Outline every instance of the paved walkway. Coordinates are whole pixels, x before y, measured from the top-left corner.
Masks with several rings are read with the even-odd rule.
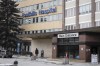
[[[44,58],[39,58],[35,60],[32,60],[31,62],[31,58],[28,56],[18,56],[20,57],[15,56],[14,58],[0,58],[0,63],[3,64],[8,64],[6,63],[14,64],[12,63],[16,60],[18,60],[19,64],[18,66],[41,66],[42,63],[42,66],[59,66],[57,65],[62,66],[66,66],[64,65],[69,66],[100,66],[100,64],[96,64],[86,63],[82,62],[84,61],[78,62],[78,59],[77,61],[75,60],[71,60],[69,64],[63,64],[64,60],[65,59],[58,59]]]
[[[58,59],[46,58],[38,58],[35,60],[32,61],[42,62],[55,64],[62,65],[64,65],[65,61],[65,59],[63,58]],[[82,63],[82,66],[100,66],[100,64],[97,64],[87,63],[82,60],[70,59],[69,62],[70,63],[65,65],[77,65],[77,64],[81,66]],[[30,59],[30,60],[32,59],[28,56],[19,56],[18,59]]]

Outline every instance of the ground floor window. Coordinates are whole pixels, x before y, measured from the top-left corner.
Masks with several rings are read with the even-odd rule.
[[[58,50],[57,48],[58,53],[57,51],[57,56],[61,58],[62,56],[62,58],[66,56],[66,51],[68,54],[69,58],[79,59],[79,45],[59,45],[57,46]]]

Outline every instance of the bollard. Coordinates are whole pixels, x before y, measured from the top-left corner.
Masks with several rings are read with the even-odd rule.
[[[18,66],[18,61],[16,59],[14,62],[14,66]]]
[[[69,64],[69,59],[65,57],[63,63],[64,64]]]
[[[69,64],[69,60],[67,52],[66,51],[66,55],[64,59],[63,64]]]

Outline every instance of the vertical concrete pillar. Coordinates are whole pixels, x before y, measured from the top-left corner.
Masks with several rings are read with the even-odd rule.
[[[80,60],[84,60],[86,62],[90,62],[91,58],[90,47],[85,45],[79,45],[79,52]]]
[[[63,30],[67,29],[65,27],[65,2],[66,4],[65,0],[62,0],[62,30]]]
[[[76,29],[79,29],[80,28],[79,21],[79,0],[76,0]]]
[[[52,58],[57,58],[57,35],[54,35],[52,38]]]
[[[86,50],[86,45],[79,45],[79,52],[80,60],[85,60],[86,58],[86,53],[85,48]]]
[[[95,15],[96,7],[95,0],[91,0],[91,17],[92,27],[95,27],[96,26],[95,21]]]

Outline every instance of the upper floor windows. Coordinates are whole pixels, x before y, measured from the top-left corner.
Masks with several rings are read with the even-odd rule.
[[[75,16],[76,12],[76,8],[74,7],[75,8],[66,9],[65,13],[66,11],[66,15],[64,16],[69,17]]]
[[[100,11],[100,1],[98,2],[96,2],[96,11]]]
[[[23,18],[23,22],[20,21],[21,24],[27,24],[34,23],[45,22],[49,22],[59,20],[63,19],[62,18],[62,14],[57,14],[53,15],[43,16],[31,18]]]
[[[31,12],[35,10],[39,10],[45,8],[56,7],[54,6],[62,5],[62,0],[53,0],[51,1],[42,3],[33,5],[28,6],[19,8],[21,12],[25,12],[23,13],[27,12]]]
[[[88,5],[83,5],[79,7],[79,13],[82,14],[90,13],[91,11],[91,4],[86,4]]]

